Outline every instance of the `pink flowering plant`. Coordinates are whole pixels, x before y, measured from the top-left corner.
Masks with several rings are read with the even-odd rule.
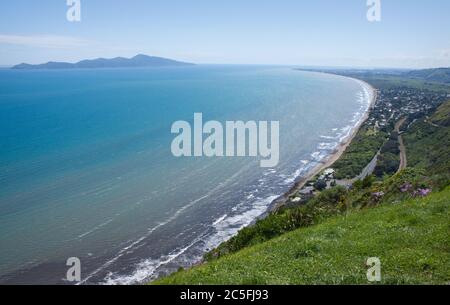
[[[413,197],[425,197],[429,195],[432,191],[430,188],[420,188],[413,192]]]

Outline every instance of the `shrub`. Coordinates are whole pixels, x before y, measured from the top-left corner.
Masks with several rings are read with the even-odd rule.
[[[327,188],[327,184],[325,180],[319,180],[314,184],[314,188],[319,191],[322,191],[326,189]]]
[[[347,191],[344,187],[339,186],[324,191],[312,199],[304,206],[283,210],[280,212],[272,214],[267,217],[256,222],[253,226],[242,229],[237,235],[205,255],[206,260],[213,260],[225,255],[236,252],[246,247],[266,241],[283,234],[297,229],[301,227],[305,227],[313,225],[328,217],[339,214],[344,206],[344,203]]]

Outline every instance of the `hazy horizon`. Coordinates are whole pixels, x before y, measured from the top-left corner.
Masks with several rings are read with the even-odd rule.
[[[22,63],[38,64],[50,61],[75,62],[85,59],[123,57],[131,57],[139,53],[201,64],[241,64],[313,66],[369,68],[429,68],[450,66],[450,39],[450,21],[446,16],[450,8],[450,2],[439,0],[433,2],[416,0],[381,1],[381,21],[369,22],[367,18],[367,0],[351,0],[343,3],[329,0],[272,2],[251,0],[244,3],[236,1],[218,2],[198,1],[191,3],[180,1],[150,1],[137,0],[132,2],[99,0],[94,2],[81,0],[81,22],[69,22],[66,17],[69,7],[65,1],[42,1],[18,0],[0,4],[0,66],[11,66]]]
[[[298,68],[311,69],[364,69],[385,70],[383,69],[404,71],[413,70],[419,68],[408,68],[390,67],[356,66],[332,66],[310,65],[282,64],[265,64],[261,63],[247,64],[243,63],[239,64],[229,63],[225,64],[217,63],[202,63],[188,62],[188,63],[197,65],[201,65],[208,66],[206,65],[217,66],[271,66],[278,67],[294,66]],[[104,57],[86,58],[75,61],[69,61],[66,63],[72,63],[74,64],[84,60],[109,59],[120,58],[118,57],[127,58],[132,58],[133,56],[128,57],[120,56],[115,56],[106,58]],[[31,64],[26,62],[10,65],[0,65],[0,68],[11,68],[16,65],[23,64]],[[179,60],[176,58],[169,58],[162,56],[155,56],[157,57],[165,58],[175,60]],[[40,63],[33,63],[32,65],[46,64],[47,62],[42,62]],[[450,67],[441,66],[443,67],[432,67],[435,68],[450,68]],[[135,54],[140,55],[154,56],[150,54]],[[52,60],[48,61],[51,62],[55,62]]]

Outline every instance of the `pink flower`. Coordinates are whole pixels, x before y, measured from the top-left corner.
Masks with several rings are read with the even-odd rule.
[[[421,189],[423,188],[419,189],[413,193],[413,196],[416,197],[425,197],[429,195],[432,191],[432,190],[427,188],[425,189]]]

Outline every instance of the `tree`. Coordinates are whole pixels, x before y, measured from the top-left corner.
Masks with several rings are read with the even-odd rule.
[[[327,188],[327,184],[325,180],[321,179],[320,179],[314,184],[314,188],[319,191],[322,191],[326,189]]]

